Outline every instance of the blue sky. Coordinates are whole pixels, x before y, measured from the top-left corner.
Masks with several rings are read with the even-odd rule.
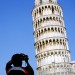
[[[5,66],[7,61],[11,59],[12,55],[16,53],[23,53],[28,54],[28,55],[30,59],[29,61],[35,72],[36,75],[36,61],[35,56],[34,41],[33,32],[32,17],[32,13],[31,15],[32,10],[34,7],[34,0],[0,0],[0,75],[6,75],[5,72]],[[71,52],[71,56],[72,60],[75,60],[75,55],[74,57],[75,53],[75,0],[58,0],[58,3],[61,4],[62,8],[63,8],[63,12],[64,16],[65,24],[67,31],[67,35],[69,43],[69,47]]]

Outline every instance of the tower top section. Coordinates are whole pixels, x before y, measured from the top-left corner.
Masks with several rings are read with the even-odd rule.
[[[35,0],[35,6],[41,5],[42,4],[51,3],[56,4],[57,2],[57,0]]]

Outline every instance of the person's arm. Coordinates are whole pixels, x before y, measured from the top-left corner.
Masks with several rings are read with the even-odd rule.
[[[23,61],[25,61],[27,65],[25,68],[26,69],[27,69],[30,74],[33,75],[34,75],[34,72],[28,61],[29,59],[27,55],[23,54],[21,54]]]
[[[7,74],[10,69],[11,67],[12,69],[12,61],[10,60],[6,65],[6,72]]]
[[[26,64],[27,64],[26,68],[29,72],[31,75],[34,75],[34,72],[28,61],[29,60],[28,55],[25,59]]]
[[[26,61],[27,65],[26,67],[31,75],[34,75],[34,73],[33,69],[30,65],[28,61],[27,63]]]

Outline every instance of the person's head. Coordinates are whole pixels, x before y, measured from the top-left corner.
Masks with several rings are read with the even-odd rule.
[[[22,62],[21,55],[19,54],[14,54],[12,57],[12,61],[13,65],[18,67],[22,66]]]

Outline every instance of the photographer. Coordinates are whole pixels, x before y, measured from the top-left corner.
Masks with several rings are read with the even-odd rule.
[[[27,55],[23,54],[16,54],[14,55],[13,55],[11,60],[6,64],[6,71],[7,75],[34,75],[34,72],[28,61],[28,59],[29,59]],[[22,61],[25,61],[27,65],[26,67],[22,67]]]

